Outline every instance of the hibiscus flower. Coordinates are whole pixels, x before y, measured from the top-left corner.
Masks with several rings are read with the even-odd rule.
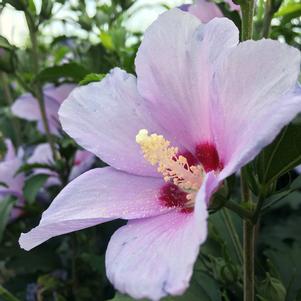
[[[207,236],[207,209],[211,196],[227,177],[236,172],[255,157],[301,109],[301,97],[295,90],[300,64],[300,54],[298,50],[276,41],[268,40],[239,42],[239,32],[233,22],[224,18],[216,18],[204,25],[196,18],[178,9],[173,9],[161,15],[146,32],[135,61],[137,78],[116,67],[100,82],[76,88],[62,105],[59,114],[63,129],[84,148],[93,153],[111,166],[88,171],[67,185],[44,213],[38,226],[20,237],[20,247],[28,250],[55,236],[88,227],[118,218],[129,220],[127,224],[115,232],[110,241],[106,255],[106,269],[108,277],[116,289],[135,298],[147,298],[157,300],[164,296],[182,294],[188,286],[199,251]]]
[[[91,153],[87,151],[83,150],[77,150],[75,154],[73,165],[69,177],[69,181],[74,179],[91,168],[95,160],[95,156]],[[27,163],[32,164],[46,164],[53,165],[54,162],[51,149],[49,143],[42,143],[44,144],[37,145],[33,153],[28,160]],[[45,186],[60,185],[59,175],[56,172],[46,168],[37,168],[34,170],[34,174],[45,174],[50,176]]]
[[[43,89],[44,99],[47,117],[48,122],[51,134],[58,134],[60,127],[58,119],[58,111],[61,104],[67,97],[74,88],[76,86],[72,84],[63,84],[59,86],[50,85],[46,85]],[[14,115],[29,121],[37,121],[37,125],[40,132],[44,133],[45,131],[37,99],[30,93],[27,93],[22,95],[16,100],[11,109]]]
[[[188,12],[193,15],[200,19],[202,23],[206,23],[216,17],[223,17],[223,13],[222,12],[218,6],[214,1],[202,0],[196,0],[195,3],[191,4],[185,4],[180,6],[179,8],[184,11]],[[236,4],[231,0],[226,0],[224,1],[228,4],[231,11],[240,11],[240,6]]]

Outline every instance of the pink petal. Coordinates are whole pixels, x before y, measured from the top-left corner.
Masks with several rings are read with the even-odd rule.
[[[39,225],[28,233],[21,235],[20,244],[22,248],[29,250],[49,239],[56,236],[85,228],[111,220],[119,218],[130,219],[154,216],[172,210],[162,206],[158,200],[158,192],[162,184],[162,180],[157,178],[133,176],[108,167],[91,170],[80,176],[65,187],[55,199],[47,210],[43,213],[41,221]]]
[[[74,164],[74,165],[71,170],[69,178],[69,182],[70,181],[74,179],[91,168],[91,167],[95,161],[95,155],[87,151],[82,150],[78,150],[75,155]]]
[[[197,199],[196,207],[193,213],[185,213],[175,210],[164,215],[131,221],[125,226],[116,231],[112,237],[107,250],[106,259],[106,268],[108,277],[115,287],[120,292],[128,294],[136,299],[144,298],[148,298],[152,300],[158,300],[167,295],[181,295],[189,285],[189,282],[192,275],[194,264],[199,252],[200,245],[205,241],[207,234],[207,208],[206,204],[214,189],[216,189],[218,182],[214,175],[211,173],[206,176],[204,184],[199,193]]]
[[[40,112],[37,101],[31,94],[27,93],[28,94],[24,94],[18,98],[17,99],[12,106],[12,112],[14,115],[27,120],[31,121],[35,121],[40,119]]]
[[[223,17],[223,15],[221,11],[217,5],[213,2],[205,0],[199,0],[194,4],[192,5],[188,8],[188,12],[193,15],[200,19],[202,23],[206,23],[216,17]]]
[[[272,142],[283,126],[290,122],[301,109],[301,93],[295,89],[300,67],[300,52],[296,49],[276,41],[267,40],[247,41],[232,49],[217,68],[215,87],[216,96],[212,101],[212,125],[217,149],[225,168],[221,175],[221,179],[236,171],[256,156],[262,148]]]
[[[27,162],[30,164],[38,163],[43,164],[53,164],[54,162],[50,146],[48,143],[43,143],[36,146],[33,153]]]
[[[240,5],[236,4],[231,0],[224,0],[229,6],[231,11],[234,11],[235,10],[239,12],[240,10]]]
[[[58,130],[60,127],[58,120],[58,114],[59,106],[70,93],[74,89],[75,85],[71,84],[64,84],[57,87],[50,85],[43,88],[44,100],[48,123],[50,128],[50,132],[54,134],[59,134]],[[21,118],[31,121],[38,121],[38,129],[43,133],[45,132],[45,128],[43,124],[39,107],[38,102],[31,94],[27,93],[19,97],[12,106],[12,110],[13,114]]]
[[[6,194],[21,195],[24,183],[24,174],[20,173],[16,175],[16,173],[21,166],[23,162],[18,158],[14,159],[1,162],[0,163],[0,182],[6,183],[5,184],[9,187],[0,186],[0,193],[2,194]]]
[[[93,83],[75,89],[68,98],[62,105],[59,112],[61,122],[64,130],[84,148],[93,153],[110,165],[121,170],[136,174],[157,176],[156,169],[145,160],[135,138],[139,130],[145,128],[151,132],[155,132],[164,134],[153,122],[153,118],[145,108],[143,99],[138,95],[136,84],[136,78],[118,68],[114,68],[101,82]]]
[[[53,165],[54,162],[51,149],[49,144],[48,143],[44,143],[36,146],[32,155],[28,158],[27,163],[30,164],[44,164]],[[58,175],[56,172],[46,168],[35,168],[33,172],[35,174],[43,174],[48,175],[50,176],[45,184],[46,188],[47,187],[55,185],[59,185],[61,183],[59,179]]]
[[[51,85],[47,85],[43,90],[45,96],[54,100],[58,103],[60,104],[68,97],[71,92],[76,86],[77,85],[71,84],[64,84],[57,86]]]
[[[12,160],[15,159],[16,155],[16,154],[12,141],[9,139],[5,139],[6,151],[5,158],[4,156],[4,161]]]
[[[172,9],[159,17],[149,28],[139,49],[136,60],[136,67],[138,78],[138,89],[141,95],[148,101],[154,116],[164,128],[175,135],[179,141],[183,142],[184,146],[193,152],[196,144],[207,140],[211,137],[210,128],[210,87],[213,76],[213,64],[227,51],[238,43],[238,30],[230,20],[223,18],[217,18],[203,26],[198,19],[178,9]]]

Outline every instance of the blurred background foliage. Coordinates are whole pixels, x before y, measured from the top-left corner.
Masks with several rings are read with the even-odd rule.
[[[10,138],[18,150],[21,146],[26,156],[30,156],[37,145],[47,141],[47,136],[38,131],[34,123],[13,117],[10,107],[18,96],[26,92],[36,93],[47,83],[57,84],[72,83],[83,85],[99,80],[112,68],[117,66],[135,74],[134,59],[146,26],[160,13],[172,6],[181,5],[184,1],[151,1],[115,0],[108,1],[2,0],[0,4],[1,15],[0,58],[0,126],[1,136],[0,151],[2,159],[6,151],[4,139]],[[53,239],[30,252],[26,252],[20,249],[17,242],[21,232],[27,231],[38,223],[41,214],[66,183],[78,145],[62,132],[52,137],[59,153],[58,160],[41,165],[24,164],[19,171],[27,174],[23,193],[26,201],[20,217],[12,221],[9,217],[16,200],[12,197],[3,198],[0,203],[0,300],[53,301],[78,300],[108,300],[123,301],[132,299],[115,292],[105,276],[104,257],[107,244],[112,234],[123,222],[112,222]],[[301,177],[294,168],[301,163],[301,118],[297,119],[283,131],[274,143],[269,146],[245,169],[253,195],[264,197],[264,212],[258,232],[256,267],[257,301],[301,301]],[[242,225],[238,216],[227,209],[220,209],[218,204],[229,201],[239,203],[239,182],[233,175],[217,196],[210,216],[209,239],[201,250],[189,290],[182,297],[169,297],[164,300],[213,301],[229,301],[242,300],[242,261],[240,245]],[[287,43],[301,49],[301,2],[297,0],[258,0],[255,18],[255,39],[270,37]],[[45,186],[48,176],[33,175],[34,170],[41,167],[58,172],[61,184]],[[240,26],[240,13],[232,11],[224,2],[216,1],[224,14]],[[92,166],[106,166],[98,158]],[[234,228],[238,236],[230,235]]]

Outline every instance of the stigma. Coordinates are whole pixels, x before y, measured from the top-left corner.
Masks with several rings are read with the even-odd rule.
[[[179,149],[171,145],[170,141],[166,140],[162,135],[155,134],[149,134],[145,128],[139,131],[136,137],[136,141],[140,146],[145,159],[152,165],[157,167],[157,171],[162,174],[164,181],[175,185],[186,193],[186,198],[187,200],[186,207],[193,207],[195,196],[202,184],[205,175],[205,171],[202,165],[189,165],[189,164],[185,156],[179,154]]]

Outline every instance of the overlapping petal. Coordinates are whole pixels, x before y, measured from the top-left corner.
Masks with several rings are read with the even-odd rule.
[[[95,156],[91,153],[87,151],[83,150],[78,150],[75,155],[74,162],[74,164],[71,170],[69,177],[69,181],[73,180],[74,179],[83,173],[90,169],[93,164],[95,160]]]
[[[141,95],[149,102],[149,106],[154,116],[164,128],[168,129],[185,146],[193,152],[196,144],[211,138],[210,119],[211,115],[210,108],[210,89],[214,71],[213,66],[223,54],[238,43],[238,30],[230,20],[223,18],[217,18],[203,26],[198,19],[178,9],[173,9],[161,15],[149,28],[146,32],[136,58],[136,67],[138,82],[138,89]]]
[[[155,168],[148,163],[143,157],[140,147],[136,142],[135,138],[139,130],[145,128],[153,132],[163,133],[154,122],[151,115],[145,108],[144,101],[138,93],[136,85],[136,78],[118,68],[114,68],[101,82],[95,83],[80,87],[74,90],[68,98],[62,105],[59,112],[61,122],[63,129],[83,147],[96,155],[110,165],[121,170],[136,174],[158,176]]]
[[[215,96],[212,100],[212,127],[217,148],[225,167],[220,177],[225,177],[234,172],[254,158],[264,146],[272,142],[283,126],[290,122],[301,109],[301,93],[295,89],[300,65],[300,52],[295,48],[270,40],[244,42],[232,49],[217,68],[214,88]]]
[[[204,0],[197,0],[194,4],[190,5],[187,11],[191,14],[195,16],[200,19],[202,23],[206,23],[216,17],[223,17],[223,15],[217,4],[212,1]]]
[[[28,233],[21,236],[20,241],[21,248],[28,250],[42,243],[52,237],[78,230],[118,218],[127,219],[141,218],[163,214],[171,209],[162,206],[158,199],[159,190],[162,185],[163,180],[156,178],[134,176],[107,167],[89,171],[77,178],[65,187],[43,214],[40,224]]]
[[[206,203],[214,190],[216,189],[218,182],[213,173],[207,175],[203,185],[198,195],[195,209],[193,213],[185,213],[177,210],[155,217],[130,221],[127,225],[116,231],[109,244],[106,256],[106,267],[108,278],[120,292],[128,294],[137,299],[146,298],[157,300],[169,294],[174,295],[182,294],[188,286],[193,270],[194,263],[198,255],[200,245],[205,241],[207,234],[207,208]]]

